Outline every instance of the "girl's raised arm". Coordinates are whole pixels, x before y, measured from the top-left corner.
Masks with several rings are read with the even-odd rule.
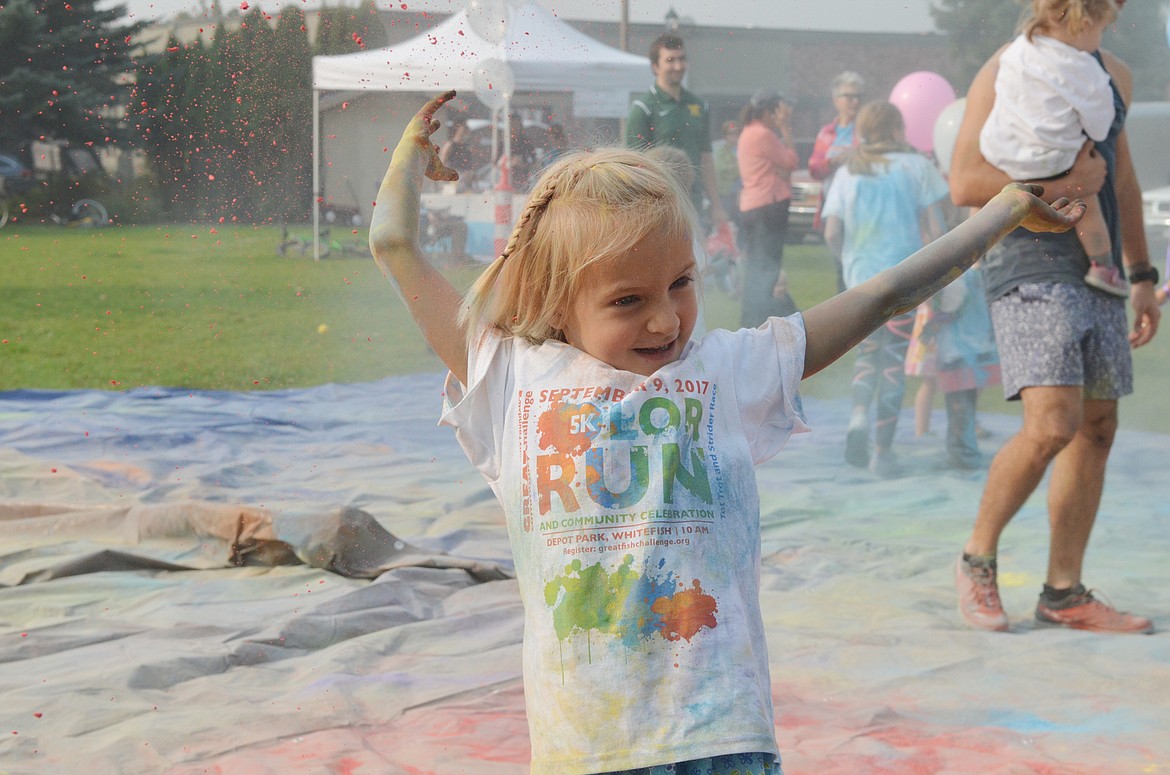
[[[382,272],[393,282],[426,340],[443,362],[462,383],[467,379],[467,334],[457,322],[463,298],[456,288],[425,259],[419,243],[420,195],[424,177],[440,181],[458,180],[458,173],[441,163],[431,136],[440,126],[432,117],[440,107],[455,96],[455,91],[449,91],[432,99],[412,118],[396,148],[377,195],[370,228],[370,249]]]
[[[1012,184],[1007,186],[976,214],[939,239],[930,243],[905,260],[868,280],[817,305],[803,313],[807,337],[804,378],[811,376],[839,358],[893,316],[911,310],[962,274],[992,246],[1019,225],[1035,232],[1063,232],[1074,226],[1084,213],[1085,205],[1081,200],[1059,199],[1050,206],[1038,198],[1044,190],[1036,185]]]

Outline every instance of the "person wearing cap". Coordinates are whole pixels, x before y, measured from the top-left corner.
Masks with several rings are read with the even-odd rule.
[[[678,147],[687,153],[701,183],[692,189],[692,198],[699,213],[703,214],[703,193],[709,199],[711,220],[718,225],[727,221],[728,217],[719,199],[710,134],[710,121],[706,102],[682,86],[687,67],[687,59],[684,41],[676,35],[665,34],[658,37],[650,48],[649,57],[655,82],[649,91],[632,102],[628,115],[625,140],[627,147],[640,150],[662,145]]]
[[[742,187],[739,197],[741,247],[745,255],[741,323],[742,327],[758,327],[770,316],[784,316],[796,312],[796,305],[788,291],[786,279],[782,270],[782,259],[792,191],[790,183],[791,174],[800,164],[792,142],[791,105],[774,91],[765,89],[756,92],[740,116],[741,131],[737,146],[737,158]]]

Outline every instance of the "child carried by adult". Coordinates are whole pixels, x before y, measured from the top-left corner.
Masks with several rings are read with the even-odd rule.
[[[466,297],[427,261],[418,244],[419,194],[425,178],[450,182],[458,175],[440,161],[431,138],[440,124],[433,117],[454,91],[431,99],[406,127],[378,193],[370,233],[373,257],[398,290],[425,338],[449,370],[442,417],[503,506],[525,613],[524,676],[534,775],[628,772],[780,773],[770,677],[759,598],[759,498],[753,467],[776,454],[792,433],[807,430],[800,407],[798,383],[838,359],[892,316],[910,311],[967,269],[989,246],[1020,224],[1037,231],[1066,231],[1083,216],[1083,202],[1041,202],[1039,186],[1011,185],[968,221],[896,266],[806,311],[736,332],[718,330],[691,341],[697,310],[694,241],[698,216],[674,174],[641,152],[610,148],[570,153],[543,171],[502,255],[491,263]]]

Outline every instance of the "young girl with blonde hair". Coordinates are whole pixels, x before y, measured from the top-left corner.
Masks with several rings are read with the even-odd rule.
[[[1116,20],[1119,6],[1114,0],[1032,0],[1032,13],[1019,35],[1000,55],[994,106],[980,133],[980,149],[986,160],[1016,180],[1042,181],[1068,172],[1085,142],[1105,140],[1115,120],[1123,120],[1123,111],[1119,111],[1109,77],[1096,55],[1105,28]],[[1128,287],[1121,270],[1120,245],[1112,245],[1099,198],[1088,197],[1086,214],[1076,231],[1089,262],[1084,282],[1113,295],[1128,296]]]
[[[933,163],[906,144],[904,120],[898,108],[888,102],[871,102],[862,107],[855,122],[860,141],[838,171],[822,207],[826,241],[842,264],[845,287],[854,288],[905,259],[923,245],[924,231],[929,241],[938,238],[945,230],[948,187]],[[845,461],[886,478],[902,473],[892,445],[905,391],[904,364],[914,322],[913,310],[892,317],[865,338],[858,348],[852,384],[853,412],[846,436]],[[871,428],[873,444],[870,452]]]
[[[424,177],[453,181],[458,175],[440,162],[430,138],[439,126],[433,114],[455,94],[450,91],[431,100],[408,125],[379,190],[369,238],[375,260],[393,281],[427,340],[449,369],[442,417],[503,505],[525,615],[523,665],[534,774],[640,773],[779,773],[769,668],[759,601],[759,500],[752,466],[776,454],[792,432],[805,431],[797,388],[799,380],[827,366],[890,316],[913,308],[972,263],[990,244],[1021,222],[1041,230],[1065,230],[1079,218],[1083,204],[1060,201],[1055,210],[1033,196],[1040,190],[1013,186],[945,241],[886,274],[798,315],[772,319],[756,330],[717,331],[690,342],[697,307],[692,246],[697,216],[674,176],[643,153],[621,150],[579,152],[559,160],[542,173],[503,253],[486,270],[466,300],[426,260],[418,245],[419,193]]]

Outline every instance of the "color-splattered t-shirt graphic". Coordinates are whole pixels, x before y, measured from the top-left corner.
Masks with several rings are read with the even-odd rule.
[[[616,638],[632,649],[648,638],[659,637],[673,641],[681,638],[689,641],[703,629],[716,627],[717,601],[703,592],[699,579],[694,579],[689,587],[678,582],[671,572],[658,569],[633,569],[634,556],[627,554],[620,565],[611,572],[602,567],[601,561],[587,566],[577,558],[564,567],[564,573],[555,577],[545,585],[545,603],[551,607],[554,625],[558,638],[566,640],[575,635],[596,632],[599,636]]]
[[[689,346],[683,358],[648,377],[614,369],[561,342],[532,345],[483,330],[471,352],[468,387],[449,378],[443,422],[455,427],[460,444],[491,485],[505,512],[525,614],[524,673],[527,710],[533,745],[532,772],[565,775],[632,769],[653,763],[748,751],[775,751],[770,675],[758,600],[759,502],[753,466],[775,455],[794,431],[804,431],[797,391],[804,360],[804,324],[798,314],[751,331],[717,331]]]

